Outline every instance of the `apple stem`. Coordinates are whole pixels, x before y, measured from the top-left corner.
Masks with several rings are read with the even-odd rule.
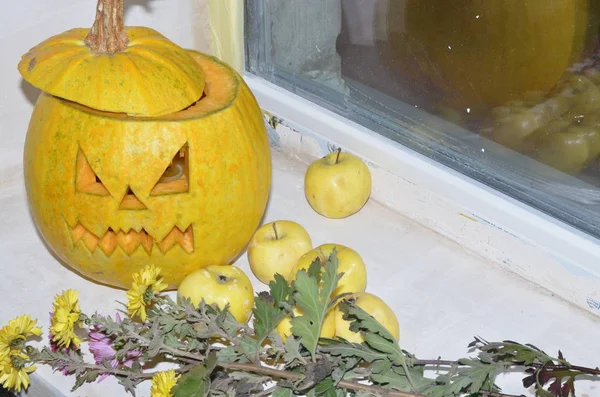
[[[228,281],[228,278],[226,276],[220,275],[219,274],[218,279],[220,283],[224,283]]]
[[[340,148],[338,148],[337,153],[335,164],[338,164],[339,162],[340,152],[341,154],[342,149]]]
[[[275,237],[276,240],[280,239],[279,238],[276,226],[276,225],[275,221],[272,225],[274,231]]]

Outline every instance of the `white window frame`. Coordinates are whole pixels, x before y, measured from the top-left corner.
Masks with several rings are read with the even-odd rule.
[[[451,239],[468,250],[475,252],[508,271],[513,272],[554,294],[593,314],[600,316],[600,240],[577,230],[562,222],[457,172],[364,127],[267,81],[261,77],[245,72],[243,61],[243,2],[236,0],[210,0],[212,26],[221,26],[213,38],[217,42],[239,43],[226,51],[217,52],[217,56],[230,63],[240,71],[267,117],[272,120],[270,129],[276,149],[297,157],[307,163],[325,154],[329,146],[334,145],[357,154],[368,162],[374,177],[373,199]]]

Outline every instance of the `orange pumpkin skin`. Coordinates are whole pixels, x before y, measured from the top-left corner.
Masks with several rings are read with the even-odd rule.
[[[34,221],[45,241],[63,262],[85,276],[108,285],[125,288],[130,286],[132,273],[151,263],[161,267],[165,280],[173,290],[190,271],[210,265],[229,265],[242,251],[258,226],[267,204],[271,181],[271,160],[269,143],[262,114],[251,91],[235,71],[212,57],[189,51],[206,72],[205,97],[188,109],[158,118],[136,118],[122,114],[101,112],[43,93],[35,106],[27,134],[24,155],[24,168],[27,194]],[[173,158],[183,147],[187,148],[187,191],[154,188]],[[83,181],[82,158],[99,180]],[[138,207],[124,204],[134,193]]]

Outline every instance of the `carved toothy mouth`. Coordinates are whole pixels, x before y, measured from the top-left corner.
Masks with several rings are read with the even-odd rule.
[[[140,246],[150,255],[154,245],[164,254],[176,245],[179,245],[185,252],[190,253],[194,252],[193,231],[191,224],[184,232],[176,226],[160,241],[155,240],[150,234],[146,232],[143,228],[139,231],[131,229],[129,231],[108,229],[104,235],[98,236],[91,232],[80,223],[77,223],[74,228],[70,228],[74,247],[80,242],[92,253],[98,249],[102,250],[106,256],[111,256],[118,246],[129,256],[133,254]]]

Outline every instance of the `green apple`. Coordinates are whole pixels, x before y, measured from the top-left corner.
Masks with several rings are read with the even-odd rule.
[[[311,207],[318,213],[326,217],[338,219],[347,217],[359,211],[366,204],[371,192],[371,174],[366,164],[358,157],[350,153],[343,152],[339,149],[310,164],[306,171],[304,184],[305,196]]]
[[[190,299],[193,304],[197,307],[203,298],[208,305],[215,305],[222,309],[229,303],[229,311],[238,322],[245,323],[248,321],[254,305],[254,291],[250,280],[244,272],[237,267],[230,265],[220,266],[215,265],[193,271],[184,278],[178,288],[178,299],[185,297]]]
[[[295,280],[296,274],[302,269],[307,270],[313,262],[317,259],[324,265],[335,248],[338,261],[338,273],[344,273],[332,295],[332,297],[345,293],[361,292],[365,290],[367,282],[367,275],[366,266],[361,256],[354,250],[348,247],[338,244],[323,244],[304,254],[299,260],[290,273],[288,280]]]
[[[307,231],[299,224],[295,222],[286,220],[282,220],[263,225],[254,234],[248,246],[247,255],[250,267],[255,276],[262,282],[267,284],[274,279],[274,275],[278,273],[287,278],[291,270],[296,264],[299,258],[308,251],[312,249],[312,241]]]
[[[396,340],[399,340],[400,329],[398,320],[391,308],[380,298],[373,294],[366,292],[361,292],[348,296],[345,300],[353,300],[355,304],[377,320]],[[350,330],[350,323],[352,322],[343,319],[343,313],[339,308],[339,304],[334,308],[335,326],[335,336],[343,338],[350,342],[357,343],[361,343],[365,340],[360,333],[356,333]]]

